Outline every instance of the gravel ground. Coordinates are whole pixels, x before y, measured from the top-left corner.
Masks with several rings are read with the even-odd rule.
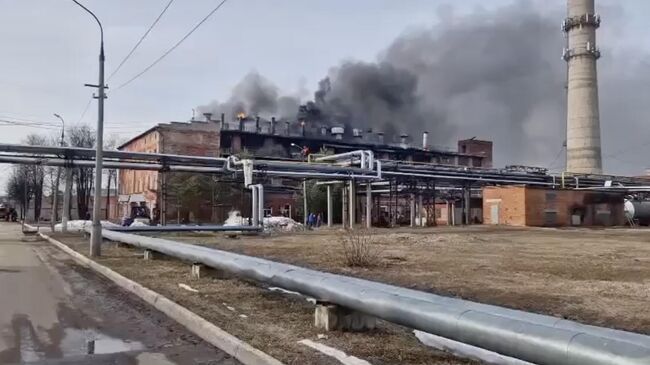
[[[313,328],[313,305],[299,297],[280,294],[254,284],[216,275],[200,279],[191,279],[190,266],[186,263],[159,256],[153,261],[143,261],[141,252],[134,249],[118,247],[108,243],[103,249],[102,256],[97,261],[175,301],[214,323],[228,332],[248,342],[252,345],[288,364],[317,364],[336,365],[340,363],[336,360],[298,343],[301,339],[311,339],[331,346],[368,361],[374,365],[387,364],[424,364],[457,365],[474,363],[454,358],[447,354],[422,346],[409,329],[382,322],[377,330],[365,333],[323,332]],[[87,253],[87,240],[79,236],[58,234],[54,236],[83,254]],[[185,284],[198,291],[198,294],[181,288],[177,284]],[[327,338],[318,338],[324,334]]]

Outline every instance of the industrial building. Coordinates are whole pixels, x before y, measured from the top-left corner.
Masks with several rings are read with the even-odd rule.
[[[415,163],[482,168],[490,168],[492,164],[492,142],[479,140],[475,138],[458,141],[457,150],[445,150],[428,145],[428,132],[422,133],[422,144],[413,144],[408,135],[401,135],[399,143],[386,143],[383,133],[355,129],[346,132],[344,127],[309,126],[303,121],[290,122],[241,117],[232,122],[227,122],[224,116],[214,121],[208,113],[203,121],[161,123],[140,134],[118,147],[119,151],[173,154],[212,157],[237,156],[270,158],[280,160],[306,160],[310,154],[336,154],[363,149],[373,151],[378,158]],[[169,184],[173,173],[165,172],[121,169],[119,173],[120,215],[128,214],[129,205],[144,203],[154,210],[164,198],[169,202],[164,219],[169,221],[206,222],[222,222],[232,208],[247,207],[247,197],[239,183],[229,196],[218,199],[206,199],[189,211],[178,207],[173,190],[163,185]],[[302,204],[296,201],[296,191],[300,187],[299,180],[288,178],[268,178],[265,184],[266,194],[264,209],[266,214],[290,216],[297,219],[297,207]]]

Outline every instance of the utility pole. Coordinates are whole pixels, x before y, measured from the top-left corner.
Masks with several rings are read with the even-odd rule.
[[[101,208],[102,175],[103,163],[103,132],[104,110],[105,89],[104,70],[105,57],[104,54],[104,44],[103,27],[96,15],[76,0],[72,0],[78,5],[91,15],[96,21],[99,26],[101,39],[100,40],[99,69],[99,80],[98,85],[86,84],[85,86],[98,88],[98,118],[96,134],[95,174],[93,209],[91,238],[90,241],[90,257],[101,256],[102,229],[100,220]]]

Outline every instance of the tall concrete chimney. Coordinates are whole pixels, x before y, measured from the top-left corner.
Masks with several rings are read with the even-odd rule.
[[[600,17],[595,12],[595,0],[568,0],[568,15],[562,25],[563,30],[567,35],[567,46],[564,50],[563,57],[568,64],[567,81],[567,172],[601,174],[602,170],[601,139],[600,133],[599,106],[596,63],[601,54],[596,45],[596,30],[600,25]]]
[[[428,150],[428,133],[426,130],[424,133],[423,131],[423,136],[422,149],[424,150]]]

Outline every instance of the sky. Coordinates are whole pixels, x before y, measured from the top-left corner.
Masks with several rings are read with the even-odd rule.
[[[146,67],[179,39],[207,13],[218,4],[218,0],[176,0],[153,31],[118,73],[108,80],[109,96],[106,102],[105,133],[126,139],[160,122],[189,120],[197,106],[228,98],[233,87],[249,72],[258,71],[285,93],[306,99],[311,97],[321,79],[334,67],[349,60],[375,62],[395,39],[407,33],[435,26],[466,14],[493,14],[511,3],[520,3],[544,13],[557,14],[557,37],[561,39],[560,25],[565,5],[565,0],[455,0],[273,0],[230,0],[177,49],[140,78],[118,90],[118,86]],[[0,31],[2,35],[0,59],[0,119],[35,121],[44,124],[32,127],[0,125],[0,143],[20,143],[28,133],[59,134],[60,123],[52,114],[59,113],[68,124],[96,122],[97,108],[85,83],[97,83],[99,31],[92,18],[70,0],[0,0]],[[650,83],[633,73],[624,82],[600,80],[601,94],[611,99],[601,117],[606,172],[641,175],[648,164],[643,156],[650,152],[650,128],[644,119],[650,110]],[[605,74],[632,73],[628,63],[633,61],[637,70],[645,72],[650,50],[650,32],[645,15],[650,11],[650,2],[643,0],[597,0],[597,8],[603,19],[598,41],[603,53],[598,69]],[[95,12],[105,26],[106,76],[111,73],[163,8],[169,0],[84,0],[84,4]],[[549,155],[529,162],[552,164],[559,141],[549,148]],[[615,89],[634,83],[635,95],[631,98]],[[548,49],[561,65],[561,49]],[[627,113],[627,123],[618,119],[618,106]],[[496,162],[503,165],[511,162],[506,152]],[[495,144],[495,151],[507,151],[503,145]],[[492,138],[482,128],[480,138]],[[465,138],[478,134],[467,129]],[[450,139],[448,146],[454,147],[455,141]],[[7,170],[0,165],[0,173]]]

